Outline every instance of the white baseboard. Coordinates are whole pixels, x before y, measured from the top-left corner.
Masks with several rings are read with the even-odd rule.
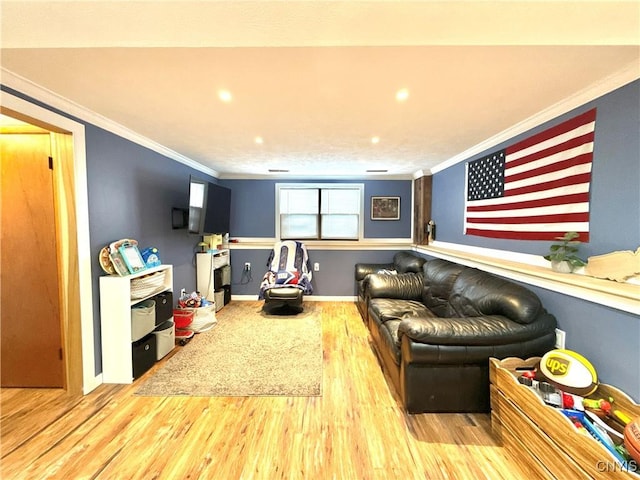
[[[326,296],[312,295],[308,295],[304,297],[306,301],[332,302],[354,302],[357,300],[357,296]],[[257,295],[232,295],[231,299],[235,301],[254,301],[258,300]]]
[[[99,386],[103,384],[103,378],[102,374],[99,374],[90,380],[89,378],[83,386],[83,394],[86,395],[93,391],[94,390]]]

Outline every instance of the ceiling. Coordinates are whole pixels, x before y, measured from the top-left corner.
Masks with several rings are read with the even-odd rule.
[[[605,2],[431,1],[103,1],[1,1],[1,62],[2,68],[190,159],[222,178],[270,175],[304,177],[364,177],[377,174],[412,177],[433,168],[620,71],[640,71],[640,1]],[[405,101],[396,100],[396,93],[403,88],[409,93]],[[218,98],[222,89],[231,93],[228,103]]]

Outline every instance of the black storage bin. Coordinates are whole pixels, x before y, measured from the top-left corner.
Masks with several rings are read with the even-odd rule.
[[[157,341],[155,336],[152,332],[138,341],[132,343],[132,354],[133,374],[133,378],[137,379],[152,367],[156,360]]]
[[[223,284],[222,271],[221,269],[217,269],[213,271],[214,279],[214,285],[218,288],[220,288]]]
[[[224,303],[225,305],[229,303],[231,300],[231,286],[229,285],[225,285],[224,287],[223,285],[224,295]]]
[[[222,286],[226,286],[231,284],[231,268],[228,264],[215,270],[214,271],[214,283],[218,288]]]
[[[156,327],[162,324],[167,321],[172,319],[173,315],[173,296],[172,292],[163,292],[150,298],[155,301],[155,325]]]

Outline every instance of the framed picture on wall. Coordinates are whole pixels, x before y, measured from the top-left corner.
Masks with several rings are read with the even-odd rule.
[[[371,220],[400,220],[400,197],[372,196],[371,199]]]

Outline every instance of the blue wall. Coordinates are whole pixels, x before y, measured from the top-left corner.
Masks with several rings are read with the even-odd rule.
[[[596,128],[591,191],[590,242],[582,245],[580,253],[584,258],[617,250],[636,250],[640,244],[640,80],[629,84],[510,140],[467,160],[473,160],[592,108],[597,107]],[[640,399],[640,318],[635,315],[537,287],[530,287],[539,295],[547,309],[557,317],[560,328],[567,332],[567,348],[578,351],[591,360],[604,381],[621,387],[636,399]],[[464,161],[433,175],[432,215],[437,225],[438,241],[539,255],[545,254],[551,242],[499,240],[463,235],[463,224],[465,172]]]
[[[369,250],[365,249],[351,250],[328,250],[313,246],[307,248],[311,264],[318,262],[321,270],[312,272],[312,284],[314,288],[314,295],[329,296],[355,296],[354,267],[356,263],[387,263],[392,261],[395,250]],[[232,294],[237,295],[253,295],[257,298],[262,278],[267,269],[267,262],[271,249],[242,249],[231,249],[232,281]],[[251,281],[242,271],[245,262],[250,262],[252,266]]]
[[[403,239],[411,239],[412,199],[412,180],[381,180],[309,181],[288,179],[286,180],[221,180],[220,184],[232,189],[231,228],[230,237],[260,238],[273,239],[275,235],[275,183],[362,183],[365,191],[364,237],[370,239],[398,238]],[[337,250],[312,246],[308,248],[311,263],[320,263],[320,270],[313,273],[314,294],[325,296],[355,296],[355,288],[353,279],[354,265],[359,262],[388,262],[394,252],[385,251]],[[231,250],[232,282],[232,293],[236,295],[257,295],[262,277],[265,273],[270,250],[264,249],[249,249],[244,248]],[[401,215],[399,221],[371,221],[370,216],[371,196],[400,196]],[[252,264],[251,280],[242,272],[245,261]]]
[[[200,172],[88,123],[85,129],[87,153],[87,172],[90,238],[93,279],[95,332],[100,332],[99,290],[99,276],[104,274],[97,260],[100,249],[111,242],[123,238],[132,238],[137,240],[141,249],[151,246],[158,247],[162,263],[173,265],[174,293],[185,287],[190,292],[195,290],[195,250],[201,237],[188,234],[186,229],[173,230],[171,220],[171,208],[188,208],[189,178],[191,174],[214,181]],[[100,336],[96,334],[95,349],[101,355]],[[102,371],[100,358],[96,358],[97,373]]]
[[[338,183],[363,184],[365,189],[364,230],[364,238],[400,238],[411,239],[412,235],[411,227],[412,213],[412,182],[408,180],[350,180],[340,181],[325,180],[317,181],[288,179],[282,180],[221,180],[219,184],[232,189],[231,225],[230,230],[231,237],[260,237],[275,238],[275,184],[280,183]],[[370,220],[371,196],[400,196],[400,221],[374,221]]]

